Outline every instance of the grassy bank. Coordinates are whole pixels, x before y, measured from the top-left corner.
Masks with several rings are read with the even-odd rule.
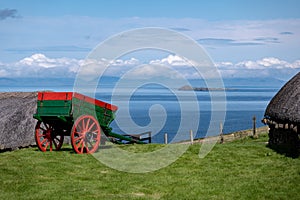
[[[117,171],[109,168],[99,162],[92,155],[75,155],[70,147],[65,147],[62,151],[41,153],[35,148],[22,149],[12,152],[5,152],[0,154],[0,189],[1,199],[100,199],[295,199],[299,198],[300,184],[300,158],[294,159],[279,154],[266,147],[267,136],[263,135],[258,139],[248,138],[222,144],[217,144],[211,152],[203,159],[199,159],[198,155],[200,144],[192,145],[186,153],[170,166],[154,172],[143,174],[133,174]],[[132,151],[147,151],[162,147],[163,145],[150,144],[152,145],[129,145],[122,148]]]

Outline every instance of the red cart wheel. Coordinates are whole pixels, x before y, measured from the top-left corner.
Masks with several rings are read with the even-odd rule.
[[[48,150],[52,151],[53,149],[53,144],[54,146],[54,150],[58,150],[62,147],[64,138],[64,136],[62,135],[55,134],[55,132],[52,126],[44,122],[38,121],[35,128],[35,140],[37,145],[40,150],[44,152]]]
[[[101,129],[99,124],[95,117],[88,115],[81,115],[75,122],[72,128],[71,135],[71,141],[74,151],[79,154],[86,153],[94,153],[98,148],[100,143]]]

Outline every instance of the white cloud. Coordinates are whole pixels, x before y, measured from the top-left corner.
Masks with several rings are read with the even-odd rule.
[[[12,63],[2,63],[0,66],[0,76],[3,77],[61,77],[74,77],[80,68],[81,66],[81,71],[82,75],[87,76],[93,75],[99,73],[100,67],[105,67],[108,65],[110,66],[104,75],[113,76],[120,76],[124,70],[128,70],[138,65],[140,61],[134,58],[127,60],[118,59],[118,60],[109,61],[105,59],[95,60],[88,59],[82,60],[83,59],[65,58],[67,57],[59,58],[50,58],[42,54],[33,54],[32,56],[24,58],[19,61]]]
[[[130,58],[129,60],[125,60],[119,59],[108,62],[113,66],[135,66],[141,63],[140,62],[138,59],[134,58]]]
[[[148,64],[144,65],[138,66],[130,70],[127,76],[132,79],[142,79],[161,78],[168,78],[175,79],[182,78],[182,75],[173,69],[165,65],[157,64]]]
[[[215,65],[219,67],[222,66],[225,67],[223,66],[228,67],[232,67],[234,64],[231,62],[221,62],[219,63],[215,63],[217,64]]]
[[[267,57],[269,58],[264,58],[260,60],[254,61],[248,61],[240,62],[236,65],[242,68],[253,69],[291,69],[295,69],[300,68],[299,62],[300,60],[298,60],[293,63],[289,63],[289,62],[272,57]]]
[[[142,79],[154,77],[162,77],[175,79],[181,76],[187,78],[199,78],[200,76],[193,66],[178,55],[168,55],[167,57],[160,59],[152,60],[145,64],[141,64],[142,62],[136,58],[131,58],[127,60],[120,59],[112,61],[108,61],[104,59],[98,60],[80,60],[69,58],[50,58],[42,54],[35,54],[14,63],[2,63],[0,66],[0,77],[75,77],[80,67],[84,76],[94,76],[109,65],[109,66],[103,75],[110,76],[122,76],[128,74],[132,77],[138,79]],[[256,61],[248,60],[236,63],[230,62],[221,62],[215,63],[216,66],[223,78],[238,77],[272,77],[286,80],[296,73],[300,71],[300,60],[290,62],[274,57],[266,57]],[[206,77],[212,77],[215,72],[213,69],[207,72]]]
[[[169,56],[160,60],[159,59],[150,61],[150,64],[158,64],[172,66],[191,66],[190,63],[189,63],[181,57],[177,55],[169,55]]]
[[[296,60],[296,61],[292,63],[291,68],[300,69],[300,60]]]
[[[6,70],[2,69],[0,69],[0,77],[6,77],[8,74]]]
[[[290,78],[293,75],[300,71],[300,60],[296,60],[296,61],[291,63],[284,60],[281,60],[277,58],[271,57],[266,57],[268,58],[263,58],[259,60],[253,61],[249,60],[241,62],[235,64],[228,62],[224,62],[216,63],[216,66],[220,69],[222,76],[226,78],[229,77],[271,77],[286,80]]]
[[[74,59],[64,58],[53,59],[49,58],[42,54],[33,54],[32,56],[28,57],[25,58],[19,61],[14,65],[19,66],[30,66],[48,68],[57,67],[61,66],[65,66],[78,65],[78,60]]]
[[[1,72],[2,76],[9,77],[72,77],[76,73],[78,68],[81,61],[80,60],[65,58],[49,58],[42,54],[33,54],[32,56],[24,58],[19,61],[12,63],[3,63],[0,67]]]
[[[264,67],[260,65],[256,62],[254,61],[242,61],[244,62],[240,62],[236,64],[237,67],[241,69],[245,68],[246,69],[258,69],[256,70],[260,69],[263,69]]]
[[[258,66],[259,65],[267,68],[268,67],[279,69],[288,68],[296,68],[300,67],[298,66],[294,63],[288,63],[287,61],[281,60],[277,58],[271,57],[267,58],[263,58],[262,60],[257,61]]]

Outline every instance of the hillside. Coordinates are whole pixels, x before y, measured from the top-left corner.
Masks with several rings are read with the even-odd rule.
[[[82,155],[74,154],[70,146],[63,146],[62,150],[57,152],[41,152],[34,148],[23,149],[12,152],[5,152],[0,155],[0,187],[1,199],[124,199],[286,199],[291,200],[299,198],[300,182],[300,158],[294,159],[279,154],[266,147],[267,134],[257,139],[247,138],[223,144],[217,144],[205,158],[199,159],[200,144],[195,144],[190,147],[187,152],[176,161],[167,167],[153,172],[141,174],[134,174],[117,171],[106,166],[97,160],[91,155]],[[137,152],[147,152],[164,147],[164,145],[152,144],[148,145],[131,145],[117,146],[126,151]],[[101,148],[98,153],[107,149]]]

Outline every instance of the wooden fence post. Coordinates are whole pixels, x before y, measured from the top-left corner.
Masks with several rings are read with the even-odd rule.
[[[257,136],[256,135],[256,116],[253,116],[252,121],[253,119],[253,137]]]
[[[194,131],[190,130],[190,140],[191,144],[193,144],[193,140],[194,140],[193,136],[193,132]]]
[[[164,135],[165,144],[168,144],[168,136],[166,132]]]
[[[223,143],[224,142],[223,131],[223,125],[221,121],[220,124],[220,143]]]

